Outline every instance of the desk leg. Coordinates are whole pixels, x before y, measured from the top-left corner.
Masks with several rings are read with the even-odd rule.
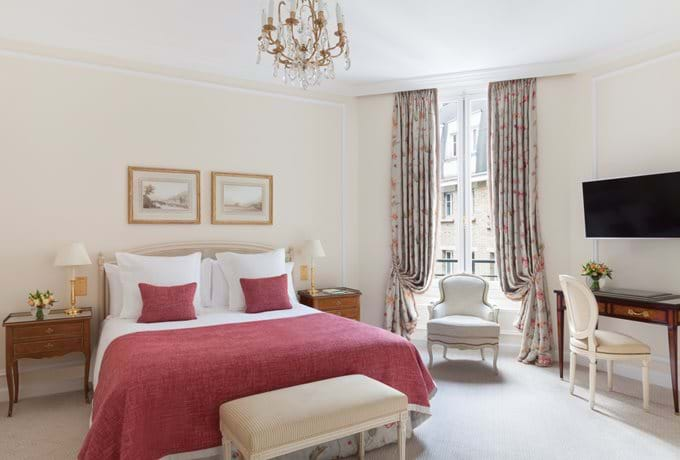
[[[16,403],[18,402],[19,386],[19,373],[18,360],[15,360],[14,363],[13,369],[14,391],[14,402]]]
[[[677,325],[673,322],[668,328],[669,352],[672,387],[674,406],[674,410],[677,415],[680,411],[678,393],[678,342]]]
[[[562,296],[558,295],[557,300],[557,331],[558,351],[558,355],[559,369],[560,379],[563,379],[564,357],[564,314],[563,301]]]
[[[13,370],[13,364],[8,361],[6,364],[6,375],[8,391],[8,417],[12,416],[13,405],[14,401],[14,393]]]

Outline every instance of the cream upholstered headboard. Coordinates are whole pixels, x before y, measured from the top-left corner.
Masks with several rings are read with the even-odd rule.
[[[265,252],[275,249],[271,246],[262,244],[238,242],[210,241],[189,242],[168,243],[145,246],[117,252],[125,252],[135,254],[151,256],[178,256],[201,252],[203,258],[214,258],[216,253],[225,252],[231,252],[248,254]],[[109,315],[109,290],[103,264],[116,262],[115,254],[105,255],[100,253],[98,260],[98,279],[99,291],[98,320],[101,321]],[[292,260],[292,249],[288,248],[286,255],[286,261]]]

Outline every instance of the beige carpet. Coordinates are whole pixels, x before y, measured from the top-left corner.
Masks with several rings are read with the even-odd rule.
[[[504,353],[499,361],[500,375],[494,375],[488,364],[481,362],[477,352],[460,352],[449,355],[461,359],[457,361],[445,361],[439,356],[432,370],[439,390],[432,403],[433,416],[416,430],[407,447],[407,459],[636,459],[680,460],[680,417],[673,415],[670,390],[652,386],[652,403],[650,413],[644,413],[641,407],[641,387],[639,382],[621,378],[615,379],[615,392],[606,392],[606,375],[600,374],[596,412],[588,409],[585,369],[580,368],[577,377],[576,397],[568,395],[568,383],[559,380],[556,368],[542,369],[517,363],[511,353]],[[84,404],[81,392],[61,395],[22,400],[15,407],[13,418],[0,417],[0,459],[74,459],[87,428],[90,406]],[[390,446],[367,454],[369,460],[391,460],[396,458],[396,449]],[[5,403],[0,405],[0,411],[7,411]]]

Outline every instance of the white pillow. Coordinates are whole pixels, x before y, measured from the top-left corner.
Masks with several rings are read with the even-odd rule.
[[[224,308],[229,305],[229,287],[222,269],[218,261],[210,259],[212,262],[212,284],[211,307],[217,307]],[[293,276],[294,262],[287,262],[285,266],[288,277],[288,295],[293,305],[297,304],[298,300],[293,282]]]
[[[171,286],[187,284],[195,282],[197,286],[194,298],[194,308],[200,306],[201,253],[197,252],[191,255],[176,257],[144,256],[125,253],[117,253],[116,258],[120,269],[123,288],[123,307],[120,317],[125,318],[137,318],[141,315],[142,301],[138,283],[146,283],[158,286]]]
[[[293,276],[294,262],[286,262],[285,266],[286,268],[286,273],[288,277],[288,294],[292,305],[294,306],[298,303],[298,299],[295,290],[293,282]]]
[[[229,310],[242,311],[245,309],[245,301],[242,289],[240,283],[240,278],[260,278],[278,276],[286,273],[285,258],[285,249],[281,248],[270,252],[254,254],[246,254],[232,253],[228,252],[216,254],[217,259],[225,275],[229,288]]]
[[[123,306],[123,288],[119,266],[109,263],[104,264],[104,268],[107,279],[109,298],[109,315],[116,317],[120,316]]]
[[[213,307],[224,308],[229,306],[229,287],[224,273],[219,262],[211,259],[212,261],[212,285],[211,306]]]
[[[213,259],[206,258],[202,260],[201,265],[200,290],[201,304],[202,307],[210,307],[212,302],[212,280],[211,282],[212,275]]]

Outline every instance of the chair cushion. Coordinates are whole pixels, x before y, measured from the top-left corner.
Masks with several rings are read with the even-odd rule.
[[[600,353],[617,354],[650,354],[650,347],[632,337],[622,334],[614,332],[601,330],[594,330],[596,345],[596,352]],[[588,339],[578,339],[571,337],[570,344],[578,349],[588,350]]]
[[[404,394],[382,383],[362,375],[349,375],[272,391],[242,398],[222,404],[220,408],[220,418],[221,428],[233,436],[237,442],[251,453],[256,453],[370,421],[376,418],[394,415],[407,410],[408,402]]]
[[[474,316],[460,315],[453,315],[428,321],[427,325],[428,335],[432,335],[462,338],[495,338],[499,337],[500,331],[500,327],[497,323]]]

